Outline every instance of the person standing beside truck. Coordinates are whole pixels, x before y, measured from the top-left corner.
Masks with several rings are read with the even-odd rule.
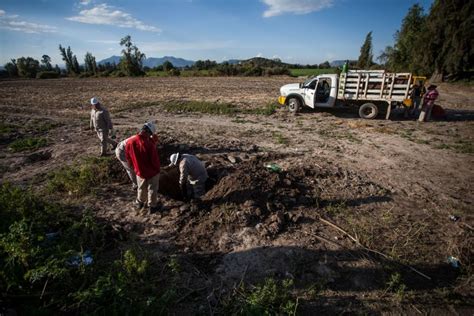
[[[90,101],[92,107],[91,114],[90,124],[90,128],[95,130],[101,143],[101,152],[100,156],[107,156],[107,144],[113,145],[112,146],[113,151],[117,146],[117,142],[109,138],[109,131],[113,130],[113,125],[108,110],[104,107],[101,104],[97,98],[93,97]]]
[[[422,85],[420,81],[413,86],[410,97],[411,98],[413,103],[412,107],[411,112],[410,114],[414,116],[418,114],[418,107],[419,109],[421,103],[422,97],[426,91],[425,87]]]
[[[434,105],[435,100],[438,98],[439,94],[437,90],[436,91],[437,86],[435,85],[430,85],[427,89],[427,93],[424,95],[422,108],[418,121],[423,122],[429,121],[431,117],[431,113]]]

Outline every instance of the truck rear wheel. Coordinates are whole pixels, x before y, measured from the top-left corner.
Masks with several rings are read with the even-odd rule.
[[[378,114],[378,108],[375,104],[371,103],[364,103],[359,109],[359,116],[364,119],[374,119]]]
[[[288,100],[288,108],[290,112],[295,113],[299,112],[300,108],[301,108],[301,104],[300,100],[296,97],[290,97]]]

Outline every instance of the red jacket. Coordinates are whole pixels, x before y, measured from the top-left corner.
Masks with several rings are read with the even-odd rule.
[[[125,149],[125,155],[129,164],[134,170],[137,176],[144,179],[149,179],[160,173],[160,162],[155,142],[147,135],[143,133],[140,133],[128,140]]]

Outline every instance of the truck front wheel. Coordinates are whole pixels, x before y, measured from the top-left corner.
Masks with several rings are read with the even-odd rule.
[[[374,119],[378,114],[378,108],[375,104],[371,103],[364,103],[359,109],[359,116],[364,119]]]
[[[301,108],[301,104],[299,99],[295,97],[290,97],[288,100],[288,107],[289,111],[293,113],[297,113],[300,109]]]

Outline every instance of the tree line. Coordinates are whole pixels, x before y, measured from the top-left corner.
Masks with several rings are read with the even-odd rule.
[[[419,4],[414,4],[408,11],[402,21],[400,29],[394,34],[394,44],[385,48],[378,57],[379,65],[373,62],[372,43],[372,32],[368,33],[360,51],[357,67],[362,69],[381,68],[396,72],[410,72],[420,75],[432,76],[432,79],[438,80],[449,79],[447,80],[471,79],[473,72],[474,50],[472,43],[474,35],[474,1],[458,0],[435,0],[427,14]]]

